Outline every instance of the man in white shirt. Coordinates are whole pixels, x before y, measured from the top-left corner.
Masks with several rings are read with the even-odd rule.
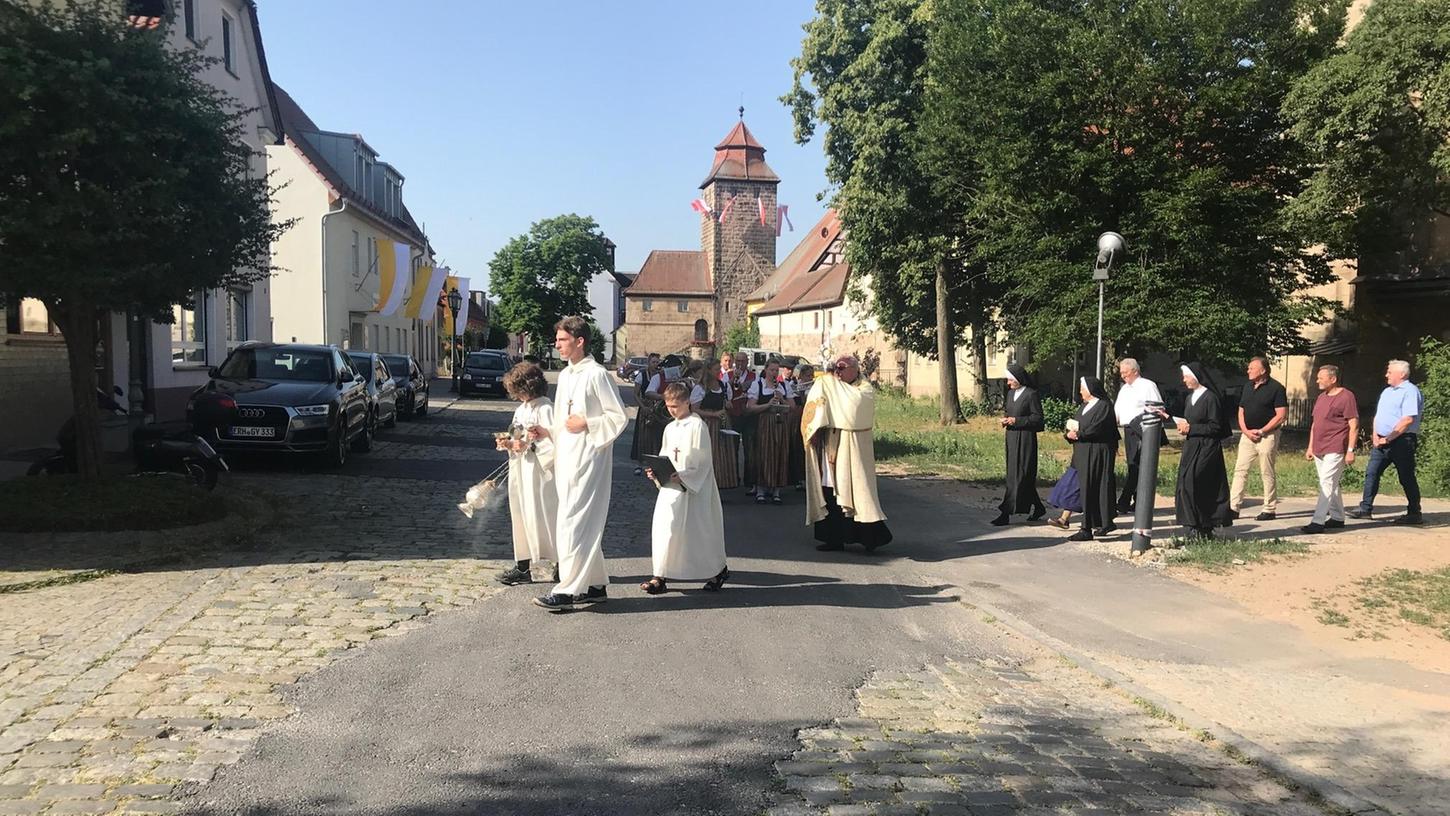
[[[1143,438],[1141,424],[1146,402],[1162,403],[1162,397],[1155,383],[1142,376],[1139,362],[1133,358],[1125,358],[1119,362],[1119,372],[1122,383],[1115,398],[1114,407],[1118,425],[1123,428],[1126,476],[1122,490],[1118,496],[1116,509],[1118,514],[1131,514],[1134,509],[1139,471],[1139,462]]]

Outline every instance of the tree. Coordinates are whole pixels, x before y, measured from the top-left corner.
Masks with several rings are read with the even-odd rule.
[[[935,357],[940,362],[941,422],[956,422],[960,415],[955,355],[965,327],[972,327],[979,390],[984,386],[986,321],[992,298],[968,262],[967,249],[976,241],[975,232],[952,211],[953,199],[940,194],[933,154],[917,133],[923,119],[926,90],[932,83],[929,49],[937,3],[926,0],[817,0],[817,16],[806,25],[801,55],[793,60],[794,85],[783,99],[793,110],[797,142],[808,143],[820,123],[827,126],[823,142],[827,158],[826,176],[836,189],[833,203],[849,236],[846,253],[854,270],[870,276],[872,311],[885,330],[905,349]],[[863,295],[853,282],[853,296]]]
[[[0,3],[0,151],[0,293],[42,300],[65,337],[76,421],[78,466],[84,478],[99,477],[100,451],[94,368],[98,318],[107,311],[123,311],[161,322],[172,322],[174,304],[192,301],[209,289],[258,281],[270,275],[270,245],[291,223],[273,223],[268,212],[272,194],[266,179],[250,176],[252,153],[243,140],[244,117],[234,100],[199,78],[202,70],[218,61],[191,49],[175,51],[165,45],[165,31],[128,28],[115,3],[87,0],[56,9],[46,4]]]
[[[570,214],[535,222],[527,233],[516,237],[496,253],[490,264],[490,291],[500,302],[494,316],[497,325],[511,333],[528,333],[536,351],[547,347],[554,335],[554,324],[563,317],[571,315],[589,316],[593,311],[587,297],[587,284],[596,275],[610,270],[610,259],[605,237],[593,218]]]
[[[1282,107],[1293,135],[1307,146],[1318,166],[1290,207],[1290,216],[1306,238],[1323,243],[1330,258],[1376,257],[1382,264],[1413,245],[1414,235],[1433,216],[1450,217],[1450,68],[1450,4],[1436,0],[1378,0],[1368,7],[1360,24],[1350,33],[1343,49],[1314,67],[1295,86]],[[1407,254],[1411,263],[1422,259],[1413,250]]]
[[[1302,294],[1306,288],[1331,279],[1324,256],[1307,250],[1284,212],[1307,172],[1303,149],[1286,135],[1280,107],[1291,85],[1332,50],[1344,24],[1344,0],[1202,0],[1187,4],[1154,0],[1083,0],[1073,3],[1032,0],[950,0],[942,3],[938,35],[932,44],[933,77],[927,138],[938,148],[942,184],[970,196],[966,219],[979,229],[971,257],[1002,290],[1000,318],[1014,337],[1051,356],[1082,349],[1096,333],[1096,287],[1089,277],[1098,233],[1113,229],[1127,237],[1130,258],[1109,283],[1104,337],[1117,353],[1169,352],[1219,362],[1294,351],[1303,345],[1298,329],[1321,318],[1329,302]]]

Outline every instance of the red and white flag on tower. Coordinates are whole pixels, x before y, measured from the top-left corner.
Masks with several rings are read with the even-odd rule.
[[[702,199],[696,199],[691,202],[692,210],[703,215],[709,215],[713,213],[713,211],[708,203]]]
[[[778,238],[782,233],[782,225],[789,225],[790,230],[793,231],[793,224],[789,221],[788,214],[788,205],[779,205],[777,208],[777,215],[778,213],[776,234]]]
[[[766,211],[764,203],[761,197],[757,193],[756,200],[760,226],[766,226],[767,224]]]
[[[733,208],[735,197],[732,195],[726,202],[719,215],[719,222],[724,223]]]

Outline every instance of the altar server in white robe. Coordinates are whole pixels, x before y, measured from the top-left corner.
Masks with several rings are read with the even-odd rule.
[[[639,586],[650,595],[665,592],[668,580],[705,581],[704,589],[716,592],[730,576],[726,565],[722,509],[714,469],[713,449],[709,424],[692,411],[690,387],[683,383],[672,383],[664,392],[665,404],[674,420],[664,429],[660,456],[669,458],[676,472],[659,489],[652,524],[653,578]],[[647,471],[652,479],[658,478],[653,471]]]
[[[613,377],[587,353],[591,329],[582,317],[570,316],[556,323],[555,347],[568,365],[560,374],[554,403],[553,424],[549,429],[534,427],[530,434],[534,439],[551,438],[555,449],[555,483],[558,494],[556,537],[559,559],[560,581],[549,594],[535,599],[536,604],[552,611],[562,611],[607,600],[608,577],[601,545],[612,489],[613,444],[628,422]]]
[[[524,362],[514,366],[504,377],[504,386],[509,395],[520,402],[511,422],[511,437],[498,440],[498,448],[509,452],[508,494],[516,564],[499,575],[497,580],[509,586],[532,583],[533,568],[552,569],[557,582],[557,552],[555,544],[558,498],[553,479],[554,446],[549,438],[533,440],[527,438],[528,428],[535,426],[550,427],[553,423],[552,403],[547,396],[547,383],[543,371],[534,363]]]

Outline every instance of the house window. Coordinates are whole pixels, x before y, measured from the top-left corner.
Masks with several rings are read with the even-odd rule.
[[[223,13],[222,20],[222,34],[223,64],[226,70],[235,76],[236,69],[233,46],[233,32],[234,26],[231,18]]]
[[[358,231],[353,230],[352,235],[351,250],[352,276],[356,279],[361,278],[360,253],[360,237]]]
[[[58,334],[58,330],[53,322],[49,319],[48,310],[42,301],[32,298],[25,298],[20,301],[18,319],[16,329],[23,334],[32,334],[53,335]]]
[[[362,185],[364,173],[365,161],[361,153],[355,153],[354,175],[353,186],[359,190],[362,190]]]
[[[201,294],[190,304],[178,304],[173,307],[173,322],[171,328],[172,364],[177,367],[206,365],[208,357],[206,346],[206,298]]]
[[[377,239],[374,237],[368,237],[368,264],[366,272],[370,274],[375,270],[378,259],[378,252]]]
[[[183,0],[182,7],[184,30],[186,37],[195,43],[197,40],[197,26],[195,6],[195,0]]]
[[[249,327],[251,288],[227,289],[225,303],[226,335],[226,347],[229,352],[242,343],[250,339]]]
[[[820,318],[820,312],[813,312],[813,328],[819,328],[820,324],[819,320]]]
[[[689,305],[688,301],[680,300],[682,301],[677,301],[677,311],[681,313],[687,313],[689,309]]]
[[[376,351],[380,351],[378,343],[378,327],[376,324],[369,326],[369,338],[368,349]]]
[[[642,299],[642,310],[646,312],[652,311],[653,307],[653,303],[651,299]]]

